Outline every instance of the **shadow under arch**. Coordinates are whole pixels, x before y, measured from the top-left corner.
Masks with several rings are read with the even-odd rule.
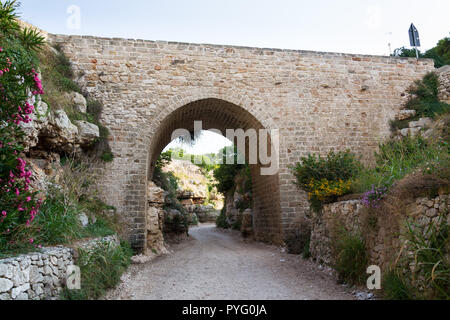
[[[202,130],[209,130],[214,129],[219,130],[225,135],[227,129],[241,129],[245,131],[253,128],[257,132],[261,129],[266,129],[254,115],[242,107],[224,100],[215,98],[206,98],[187,103],[170,112],[160,123],[150,143],[148,159],[148,180],[152,180],[156,161],[162,151],[172,140],[172,135],[175,130],[183,129],[194,132],[194,121],[202,121]],[[273,175],[261,175],[262,166],[258,160],[258,164],[250,165],[253,183],[253,227],[256,240],[278,244],[283,243],[283,237],[281,227],[280,190],[279,172]],[[270,143],[269,139],[268,148],[270,153]]]

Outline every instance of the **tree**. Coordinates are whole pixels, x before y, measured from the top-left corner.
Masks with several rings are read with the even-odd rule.
[[[442,39],[438,42],[437,46],[432,48],[428,50],[424,53],[419,52],[419,58],[429,58],[435,60],[435,68],[439,68],[445,65],[450,65],[450,37],[445,37],[447,38]],[[394,51],[394,56],[403,57],[416,57],[416,53],[415,49],[408,49],[404,47],[400,47]]]

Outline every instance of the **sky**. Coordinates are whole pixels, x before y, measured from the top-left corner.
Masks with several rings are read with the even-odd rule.
[[[231,141],[224,137],[215,133],[208,131],[202,131],[202,134],[192,144],[188,144],[181,142],[177,140],[172,141],[163,151],[167,151],[171,149],[181,148],[186,151],[186,153],[197,155],[209,154],[213,153],[216,154],[222,149],[227,146],[231,146],[232,145]]]
[[[233,45],[243,46],[381,55],[389,55],[392,50],[404,46],[409,47],[408,28],[413,22],[419,31],[423,50],[431,49],[441,39],[450,35],[450,0],[257,0],[61,0],[21,0],[22,5],[19,11],[22,19],[51,33],[133,38],[138,39]],[[213,139],[213,135],[205,134],[189,152],[206,151],[201,153],[213,152],[210,147],[216,142],[218,151],[223,146],[225,140]]]
[[[444,0],[246,0],[57,0],[21,0],[22,5],[21,12],[24,20],[52,33],[75,34],[201,43],[223,44],[262,47],[383,55],[389,54],[389,41],[393,49],[409,45],[408,31],[410,24],[414,23],[420,32],[423,49],[428,49],[434,46],[438,40],[449,35],[450,27],[450,0]],[[78,8],[80,20],[77,24]]]

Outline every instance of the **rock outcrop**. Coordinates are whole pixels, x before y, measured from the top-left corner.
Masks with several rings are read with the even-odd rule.
[[[155,183],[150,181],[148,187],[148,209],[146,218],[147,232],[147,249],[157,253],[162,253],[166,252],[164,244],[163,230],[164,228],[165,212],[163,209],[165,203],[165,199],[164,190],[158,187]]]
[[[439,78],[440,85],[439,88],[439,96],[440,100],[449,104],[450,104],[450,65],[446,65],[438,69],[437,70],[436,72]]]
[[[176,196],[189,215],[189,223],[195,225],[199,222],[202,223],[215,222],[220,213],[220,210],[223,206],[223,196],[218,193],[216,188],[210,188],[215,182],[208,179],[198,166],[194,165],[189,161],[184,161],[175,159],[163,169],[166,172],[172,172],[178,179],[179,188]],[[173,216],[173,213],[168,215]]]
[[[21,124],[26,135],[25,144],[25,152],[29,152],[32,149],[37,149],[60,153],[69,153],[78,152],[80,148],[89,146],[97,140],[100,136],[100,131],[98,126],[92,123],[85,121],[76,121],[72,122],[64,110],[50,110],[49,106],[39,97],[34,103],[35,107],[33,114],[29,117],[33,120],[27,124]],[[80,94],[74,92],[66,95],[70,96],[74,110],[80,113],[86,113],[86,99]]]
[[[83,95],[80,94],[76,92],[71,92],[73,93],[66,93],[66,97],[72,102],[74,110],[77,112],[82,113],[86,113],[87,111],[87,102]]]

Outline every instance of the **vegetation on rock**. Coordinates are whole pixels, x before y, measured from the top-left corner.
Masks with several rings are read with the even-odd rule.
[[[415,82],[408,90],[409,97],[404,107],[407,110],[414,110],[416,113],[414,117],[403,120],[390,120],[391,130],[394,131],[408,127],[409,122],[417,120],[424,117],[428,117],[433,119],[440,115],[445,114],[450,112],[450,105],[439,100],[439,80],[437,74],[432,72],[425,75],[423,79]]]

